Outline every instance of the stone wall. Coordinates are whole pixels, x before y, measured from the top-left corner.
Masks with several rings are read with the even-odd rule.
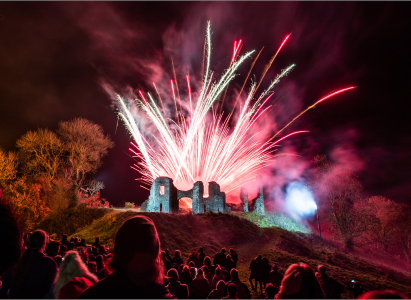
[[[209,182],[209,197],[204,198],[204,184],[200,181],[195,182],[192,189],[185,191],[181,191],[176,189],[171,178],[165,177],[158,177],[153,182],[150,191],[149,199],[142,203],[140,210],[144,212],[160,212],[177,214],[179,211],[179,200],[184,197],[192,198],[192,213],[197,214],[206,212],[227,213],[231,211],[231,209],[226,203],[226,196],[224,192],[220,191],[220,186],[215,182]],[[253,200],[252,210],[260,214],[265,214],[263,192],[261,178],[259,178],[260,186],[260,192],[258,197]],[[246,189],[242,187],[240,197],[242,201],[242,206],[245,212],[248,212],[248,193]]]

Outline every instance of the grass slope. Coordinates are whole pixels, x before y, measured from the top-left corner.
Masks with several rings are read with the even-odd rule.
[[[330,276],[345,284],[345,283],[354,278],[364,284],[365,290],[386,289],[394,289],[407,294],[411,297],[411,273],[403,271],[396,270],[356,255],[343,253],[334,245],[312,234],[298,233],[294,233],[278,227],[260,228],[256,224],[272,221],[270,217],[262,219],[252,215],[248,215],[248,221],[241,213],[223,214],[210,213],[195,215],[175,215],[159,213],[141,213],[133,210],[125,211],[112,210],[101,218],[72,235],[84,238],[91,244],[98,235],[105,245],[111,246],[115,232],[125,219],[138,214],[149,216],[154,222],[158,231],[163,249],[169,248],[171,252],[178,249],[182,252],[183,258],[187,258],[190,251],[203,246],[206,253],[211,257],[223,247],[234,247],[239,254],[238,268],[241,279],[250,287],[248,279],[250,273],[248,268],[251,260],[259,254],[268,258],[271,264],[277,263],[283,273],[291,263],[303,262],[314,268],[320,264],[326,265]],[[253,298],[261,298],[258,292],[252,292]],[[353,297],[348,291],[342,296],[346,298]]]

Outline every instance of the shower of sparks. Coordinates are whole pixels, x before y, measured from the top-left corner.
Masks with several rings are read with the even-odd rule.
[[[235,76],[235,72],[242,63],[254,53],[254,50],[239,57],[240,46],[243,40],[234,43],[234,51],[229,67],[218,80],[214,79],[210,67],[211,48],[210,23],[208,23],[206,37],[206,51],[203,84],[198,97],[192,96],[189,75],[186,76],[188,91],[189,110],[184,110],[180,101],[180,110],[178,109],[173,81],[170,79],[173,100],[175,108],[176,122],[166,117],[163,104],[157,86],[153,83],[161,105],[157,105],[151,94],[139,91],[140,99],[136,99],[137,107],[144,112],[149,121],[154,125],[155,132],[146,133],[139,129],[137,117],[131,112],[131,101],[128,106],[126,102],[121,96],[117,95],[117,99],[120,105],[119,114],[135,142],[130,150],[141,161],[131,167],[142,174],[140,181],[151,184],[154,179],[163,176],[172,178],[176,187],[181,190],[191,189],[196,181],[201,181],[205,184],[204,192],[206,197],[208,193],[208,182],[215,181],[220,185],[222,191],[227,193],[255,179],[257,171],[267,166],[269,162],[276,156],[274,152],[279,142],[293,135],[309,131],[297,131],[289,134],[273,142],[273,140],[288,124],[269,140],[262,140],[260,132],[255,133],[254,125],[267,111],[271,106],[264,106],[273,94],[272,88],[295,67],[293,63],[276,76],[267,89],[262,92],[258,98],[254,98],[257,89],[261,82],[253,82],[246,98],[242,104],[233,126],[229,127],[230,120],[232,114],[225,118],[215,110],[210,111],[221,94]],[[321,99],[297,116],[293,121],[315,105],[336,94],[352,88],[351,87],[331,94]],[[265,75],[269,67],[290,36],[289,34],[282,43],[263,74]]]

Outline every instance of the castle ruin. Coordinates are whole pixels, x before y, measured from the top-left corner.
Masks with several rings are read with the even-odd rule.
[[[174,185],[172,179],[167,177],[158,177],[153,182],[151,186],[149,198],[141,206],[141,211],[148,212],[160,212],[178,214],[179,212],[179,203],[180,199],[186,197],[192,199],[192,214],[196,214],[208,212],[223,213],[227,213],[231,211],[231,209],[226,203],[226,197],[225,193],[220,191],[220,186],[215,182],[209,182],[208,189],[209,197],[204,197],[204,187],[203,182],[199,181],[195,182],[192,189],[185,191],[178,190]],[[250,210],[260,214],[265,214],[263,191],[263,189],[261,177],[259,177],[260,189],[258,197],[252,201]],[[242,211],[249,212],[248,193],[246,189],[242,187],[240,195]]]

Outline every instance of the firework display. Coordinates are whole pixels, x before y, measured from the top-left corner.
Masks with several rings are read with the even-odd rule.
[[[309,131],[296,131],[276,140],[281,132],[299,117],[314,106],[336,94],[354,88],[350,87],[331,93],[314,103],[281,129],[270,139],[264,140],[253,130],[256,123],[272,106],[266,104],[273,94],[273,87],[294,68],[294,64],[281,71],[261,94],[256,96],[257,90],[269,68],[290,36],[286,37],[266,67],[259,82],[252,82],[248,92],[242,101],[240,108],[234,110],[246,82],[240,92],[230,113],[225,117],[222,109],[225,93],[238,68],[246,59],[251,57],[254,51],[239,55],[242,40],[234,43],[234,49],[230,65],[219,79],[213,77],[214,73],[210,70],[211,44],[210,23],[207,23],[205,61],[202,87],[197,96],[191,94],[190,76],[186,75],[188,93],[185,105],[182,105],[175,74],[174,79],[170,81],[172,92],[171,97],[175,107],[175,119],[166,118],[164,105],[157,86],[153,83],[157,95],[156,99],[148,92],[139,91],[139,99],[131,102],[118,95],[119,115],[124,122],[134,141],[130,150],[140,161],[131,167],[143,175],[139,180],[150,185],[156,177],[171,177],[179,190],[190,190],[196,181],[202,181],[205,187],[204,192],[207,197],[208,182],[217,182],[225,193],[229,193],[239,187],[255,179],[258,171],[266,166],[277,155],[275,151],[279,142],[290,136]],[[132,105],[137,105],[137,109],[142,110],[157,132],[148,134],[141,129],[138,119],[132,112]]]

